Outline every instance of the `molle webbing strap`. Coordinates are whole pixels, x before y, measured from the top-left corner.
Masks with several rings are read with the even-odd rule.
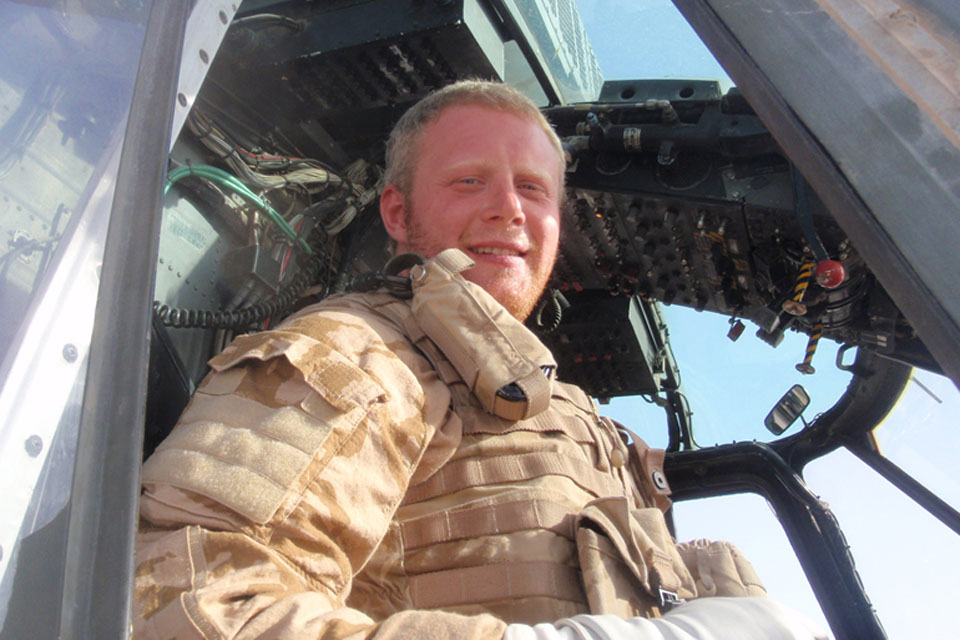
[[[518,482],[548,475],[565,476],[595,496],[625,496],[625,489],[616,479],[601,473],[584,461],[554,452],[543,452],[492,457],[465,458],[448,463],[435,474],[422,483],[408,490],[403,503],[409,505],[472,487]]]
[[[432,260],[438,264],[441,264],[445,269],[451,273],[458,273],[474,266],[475,262],[460,250],[450,250],[448,249],[437,254]]]
[[[511,598],[548,597],[583,603],[587,602],[580,579],[580,572],[574,567],[547,562],[522,562],[509,564],[493,564],[447,570],[408,577],[413,607],[428,609],[486,602]]]
[[[443,355],[437,346],[428,338],[421,334],[421,338],[414,341],[415,346],[426,356],[433,366],[440,380],[449,386],[461,386],[469,392],[466,386],[453,366]],[[416,323],[411,314],[408,324]]]
[[[469,406],[464,407],[455,407],[463,422],[462,434],[466,435],[485,434],[495,434],[499,435],[522,431],[543,433],[548,432],[559,432],[580,443],[595,443],[595,438],[591,431],[581,419],[574,415],[562,413],[558,411],[545,412],[526,420],[515,422],[501,421],[486,415],[486,419],[476,419],[476,415],[482,413],[481,409]]]
[[[535,499],[499,504],[487,504],[477,507],[435,513],[401,523],[401,534],[405,550],[409,550],[456,540],[516,532],[526,530],[548,530],[571,540],[575,539],[575,516],[568,505],[541,499]]]
[[[405,320],[404,326],[415,345],[431,363],[441,381],[451,387],[458,386],[463,387],[469,394],[469,390],[454,367],[444,356],[439,347],[421,332],[414,317],[411,313]],[[420,338],[412,339],[414,333],[410,331],[410,326],[416,326]]]

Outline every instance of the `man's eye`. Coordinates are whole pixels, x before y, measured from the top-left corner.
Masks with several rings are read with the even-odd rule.
[[[521,183],[517,188],[527,190],[544,193],[546,192],[545,188],[541,185],[534,183]]]
[[[461,178],[457,182],[461,184],[472,185],[479,184],[479,179],[471,177]]]

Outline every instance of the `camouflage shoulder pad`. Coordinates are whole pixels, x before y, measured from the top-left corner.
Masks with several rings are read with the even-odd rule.
[[[385,394],[385,390],[367,374],[340,352],[323,342],[296,332],[273,330],[275,331],[240,336],[222,352],[209,361],[211,368],[218,372],[226,371],[247,360],[267,361],[281,355],[303,375],[306,383],[323,398],[342,411],[348,411],[359,405],[365,405]]]
[[[303,475],[317,472],[317,465],[310,465],[325,447],[335,445],[349,436],[368,413],[373,402],[386,400],[387,394],[383,386],[340,351],[321,341],[293,332],[279,330],[242,336],[209,362],[214,372],[201,385],[177,426],[144,465],[142,479],[145,484],[165,484],[210,498],[260,525],[272,519],[288,494],[308,480]],[[272,367],[273,363],[286,361],[291,367]]]

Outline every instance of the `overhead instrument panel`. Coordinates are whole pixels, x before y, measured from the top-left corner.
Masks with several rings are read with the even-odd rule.
[[[552,284],[563,292],[601,291],[613,296],[638,297],[732,316],[731,339],[737,339],[745,328],[740,318],[754,323],[757,337],[777,347],[788,329],[810,335],[812,350],[821,336],[851,345],[867,347],[889,357],[937,370],[932,358],[859,257],[857,251],[736,89],[722,93],[718,83],[710,81],[656,80],[606,82],[597,102],[546,108],[569,154],[568,197],[560,260]],[[816,369],[798,353],[798,369],[809,374]],[[599,374],[582,376],[586,381],[603,378]]]

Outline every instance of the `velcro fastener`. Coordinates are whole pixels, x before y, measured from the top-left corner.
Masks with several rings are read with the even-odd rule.
[[[342,354],[325,343],[299,333],[280,330],[240,336],[219,354],[210,360],[209,364],[216,373],[224,372],[248,360],[266,361],[282,356],[302,374],[306,383],[325,399],[340,410],[345,412],[378,399],[387,394],[382,386]]]
[[[463,422],[462,434],[466,435],[479,434],[495,434],[499,435],[522,431],[545,433],[561,433],[579,443],[588,444],[596,444],[596,436],[586,425],[584,416],[559,410],[565,408],[555,406],[553,411],[540,413],[528,419],[517,421],[511,421],[486,414],[481,408],[467,404],[456,408]]]

